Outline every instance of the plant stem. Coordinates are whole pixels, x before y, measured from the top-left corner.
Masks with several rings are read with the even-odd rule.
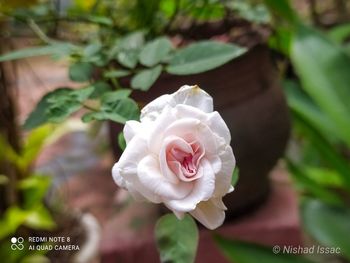
[[[44,42],[48,44],[52,44],[53,41],[45,34],[35,22],[33,19],[27,19],[28,25],[32,30],[39,38],[40,39]]]

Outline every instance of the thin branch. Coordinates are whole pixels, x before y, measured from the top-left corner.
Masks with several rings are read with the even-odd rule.
[[[44,42],[48,44],[52,44],[53,42],[41,29],[35,22],[33,19],[28,19],[27,21],[28,25],[31,29],[39,38],[40,39]]]

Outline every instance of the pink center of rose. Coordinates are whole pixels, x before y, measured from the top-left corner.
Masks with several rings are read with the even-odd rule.
[[[204,156],[205,152],[201,144],[197,141],[193,141],[189,143],[183,140],[181,144],[174,143],[170,143],[167,148],[166,155],[167,162],[168,166],[176,176],[183,181],[191,181],[197,179],[202,175],[198,173],[201,158]]]

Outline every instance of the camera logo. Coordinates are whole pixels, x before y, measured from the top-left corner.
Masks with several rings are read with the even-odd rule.
[[[14,250],[23,250],[24,246],[23,244],[24,240],[24,238],[22,237],[17,237],[19,238],[13,237],[11,239],[11,249]]]

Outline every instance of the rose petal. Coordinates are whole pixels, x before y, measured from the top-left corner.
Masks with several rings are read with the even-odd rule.
[[[131,121],[127,121],[124,127],[123,132],[126,143],[128,144],[131,140],[137,133],[141,133],[142,131],[142,125],[140,122],[133,120],[129,120]]]
[[[159,97],[147,104],[141,111],[141,113],[140,118],[141,122],[148,121],[154,121],[163,111],[166,106],[169,106],[170,102],[173,100],[171,95],[167,94]]]
[[[179,90],[172,94],[167,94],[159,97],[148,104],[141,110],[141,114],[140,118],[141,122],[146,121],[154,121],[163,111],[166,106],[174,107],[179,104],[188,105],[199,109],[207,113],[212,112],[213,110],[213,101],[211,96],[197,86],[192,86],[184,85]]]
[[[221,209],[216,206],[211,200],[208,201],[200,202],[194,211],[190,212],[190,214],[206,227],[212,230],[217,228],[223,224],[225,218],[225,214],[224,210]]]
[[[202,158],[201,166],[199,172],[204,173],[200,178],[193,182],[194,186],[190,194],[184,198],[179,200],[173,200],[165,201],[166,205],[172,210],[184,212],[188,212],[194,210],[197,204],[202,201],[207,200],[212,196],[214,190],[215,182],[215,176],[210,165],[208,161]]]
[[[225,140],[226,144],[230,144],[231,138],[230,132],[225,122],[222,118],[219,113],[215,111],[215,112],[210,113],[208,116],[207,123],[210,129],[219,136],[223,138]]]
[[[137,175],[137,166],[144,156],[148,154],[148,149],[147,144],[145,140],[139,136],[135,136],[130,142],[117,163],[113,166],[112,170],[112,174],[113,178],[117,185],[118,185],[129,190],[130,189],[132,194],[137,195],[135,192],[138,192],[148,200],[152,202],[157,203],[161,202],[160,197],[156,195],[152,192],[143,186],[140,182]]]
[[[212,194],[216,197],[221,197],[223,196],[231,190],[232,186],[231,187],[232,176],[235,165],[235,159],[231,146],[227,145],[225,148],[224,152],[222,152],[219,156],[221,160],[221,164],[222,164],[220,172],[216,174],[215,189],[214,194]]]
[[[182,138],[175,136],[168,136],[164,141],[160,151],[159,158],[160,168],[161,172],[170,182],[174,183],[178,183],[179,181],[178,176],[183,173],[182,172],[180,168],[180,166],[177,174],[173,174],[175,173],[169,168],[169,165],[167,159],[167,147],[168,149],[170,143],[174,144],[175,143],[176,143],[178,148],[182,149],[187,152],[191,152],[192,150],[191,146],[184,140]]]
[[[217,154],[217,146],[215,138],[208,126],[196,119],[192,118],[183,118],[178,120],[177,120],[167,127],[163,132],[160,138],[165,138],[172,135],[180,137],[185,139],[188,141],[192,141],[196,140],[201,143],[205,150],[206,154],[213,154],[213,155]]]
[[[194,184],[186,183],[180,181],[176,184],[172,183],[163,176],[160,171],[158,161],[153,155],[149,155],[142,159],[138,166],[138,175],[139,179],[143,186],[151,191],[157,195],[161,196],[163,199],[181,199],[188,195],[191,191]]]
[[[201,89],[197,86],[192,86],[184,85],[186,86],[182,86],[179,90],[172,94],[175,104],[171,106],[173,106],[174,107],[179,104],[183,104],[191,106],[199,109],[207,113],[212,112],[213,110],[213,100],[211,96],[203,90]]]
[[[172,108],[168,107],[166,107],[163,111],[158,117],[156,121],[150,124],[152,126],[150,132],[148,136],[148,145],[151,151],[156,154],[158,155],[161,149],[162,143],[165,138],[163,135],[165,128],[176,122],[176,119],[173,113]]]

